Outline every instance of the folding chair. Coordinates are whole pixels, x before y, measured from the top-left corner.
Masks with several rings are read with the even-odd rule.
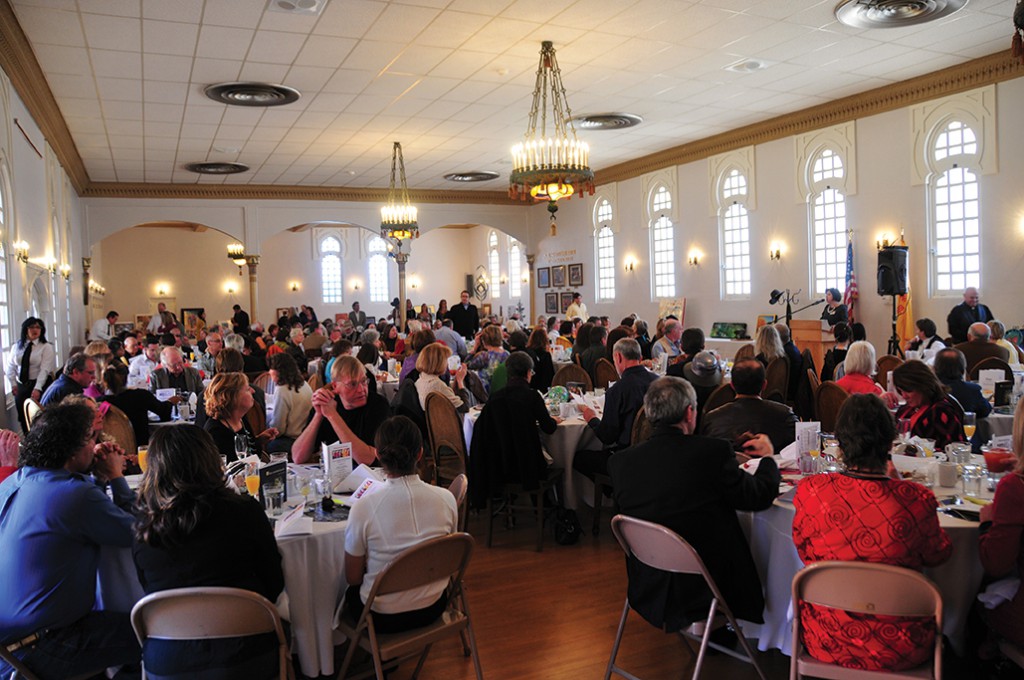
[[[459,531],[464,531],[466,523],[466,502],[468,487],[468,477],[464,474],[459,474],[454,480],[448,488],[455,498],[457,503],[458,515],[457,527]]]
[[[282,680],[294,678],[289,652],[278,612],[274,604],[258,594],[244,589],[221,587],[189,587],[152,593],[136,603],[131,612],[131,622],[140,644],[145,648],[146,639],[192,640],[245,637],[274,632],[278,642],[278,677]],[[143,678],[145,679],[145,651],[143,657]]]
[[[693,547],[677,534],[662,525],[618,514],[612,520],[612,530],[624,551],[646,565],[664,571],[682,574],[700,574],[713,596],[707,619],[701,624],[695,624],[688,629],[679,631],[691,652],[688,639],[699,640],[700,644],[692,679],[698,679],[708,646],[753,665],[761,680],[768,680],[754,657],[754,652],[702,560]],[[641,680],[615,664],[626,622],[631,607],[627,595],[604,679],[609,680],[613,672],[631,680]],[[746,654],[744,655],[710,641],[711,631],[727,622],[733,627]],[[702,632],[698,636],[697,631],[702,628]]]
[[[374,669],[358,673],[353,679],[372,677],[383,680],[385,668],[391,669],[413,658],[420,658],[411,678],[418,678],[432,645],[439,639],[465,631],[468,643],[463,639],[464,654],[472,657],[477,680],[483,679],[463,583],[463,578],[471,556],[474,542],[469,534],[457,533],[425,541],[402,552],[377,577],[361,612],[347,612],[343,604],[336,617],[336,629],[349,639],[349,647],[337,678],[346,679],[356,648],[360,647],[371,654]],[[393,634],[378,634],[374,626],[372,606],[376,596],[418,588],[443,579],[448,579],[448,607],[438,620],[424,627]]]
[[[797,680],[804,676],[842,680],[866,680],[878,678],[942,678],[942,627],[943,607],[942,596],[935,584],[918,572],[898,566],[865,562],[829,561],[813,563],[796,574],[792,583],[792,601],[796,610],[793,621],[793,653],[791,659],[790,680]],[[934,656],[932,663],[906,671],[872,671],[847,668],[814,659],[802,648],[799,603],[809,603],[863,614],[897,616],[935,616]]]
[[[27,427],[30,429],[34,421],[42,410],[41,405],[29,396],[23,404],[24,416]]]

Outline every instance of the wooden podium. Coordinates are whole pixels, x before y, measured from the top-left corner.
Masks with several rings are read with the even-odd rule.
[[[793,341],[801,351],[809,350],[814,361],[816,371],[820,374],[825,353],[835,342],[832,333],[827,330],[822,330],[822,320],[801,320],[793,319],[790,328]]]

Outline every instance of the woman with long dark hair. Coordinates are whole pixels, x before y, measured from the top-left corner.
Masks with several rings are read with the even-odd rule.
[[[30,398],[39,402],[56,369],[56,358],[53,345],[47,342],[45,323],[41,318],[29,317],[22,323],[20,339],[9,351],[6,369],[6,376],[14,387],[17,412],[23,433],[29,431],[24,420],[24,403]]]
[[[277,437],[267,444],[267,452],[285,452],[290,453],[293,442],[302,433],[312,408],[312,388],[303,379],[293,358],[287,354],[278,354],[269,359],[269,374],[275,385],[273,407],[273,414],[269,426],[277,429],[279,433]]]
[[[274,602],[285,587],[281,559],[270,524],[257,500],[236,494],[225,485],[218,451],[210,435],[192,424],[159,428],[150,440],[147,469],[138,491],[134,529],[133,554],[141,584],[147,593],[183,587],[208,586],[237,587],[255,592]],[[144,658],[147,671],[158,676],[187,674],[229,668],[240,677],[267,677],[267,669],[278,667],[276,636],[272,633],[258,636],[199,641],[147,640]]]

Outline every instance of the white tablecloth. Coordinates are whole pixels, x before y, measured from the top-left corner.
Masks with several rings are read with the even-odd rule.
[[[793,542],[792,527],[795,511],[792,503],[778,501],[768,510],[755,513],[741,513],[741,522],[749,533],[750,546],[765,592],[764,625],[744,623],[744,631],[752,637],[757,637],[759,650],[779,649],[788,656],[792,653],[791,583],[794,576],[803,566]],[[936,583],[942,594],[944,605],[943,632],[950,640],[959,655],[964,649],[966,620],[982,579],[983,572],[978,554],[978,524],[939,514],[940,524],[948,534],[953,545],[952,555],[944,565],[924,570],[924,574]],[[935,487],[936,496],[950,495],[954,490]],[[968,509],[976,510],[978,506],[968,505]],[[990,492],[983,496],[991,497]]]
[[[573,471],[572,466],[576,450],[592,448],[599,449],[603,446],[589,426],[580,417],[572,417],[561,422],[554,433],[550,435],[541,432],[541,442],[553,460],[554,465],[565,470],[563,491],[564,495],[563,503],[566,508],[577,509],[580,495],[589,501],[593,494],[593,484],[585,477]],[[463,427],[467,450],[471,450],[471,443],[474,425],[481,412],[477,409],[471,409],[463,420]]]
[[[393,380],[386,382],[384,382],[379,379],[377,381],[377,390],[379,394],[385,398],[388,402],[390,404],[394,398],[398,390],[399,384],[397,380]]]

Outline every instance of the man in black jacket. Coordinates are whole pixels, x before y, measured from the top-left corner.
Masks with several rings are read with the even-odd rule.
[[[753,559],[736,514],[737,510],[755,511],[769,508],[777,495],[780,478],[769,439],[761,434],[744,441],[743,453],[761,459],[753,476],[740,469],[729,441],[692,435],[696,419],[696,395],[691,385],[682,379],[666,376],[651,384],[644,399],[644,412],[655,428],[650,440],[614,454],[608,464],[621,514],[664,525],[687,540],[700,555],[732,611],[740,619],[761,623],[764,604],[762,589]],[[711,595],[699,575],[675,574],[653,569],[630,557],[627,561],[629,603],[650,624],[676,631],[707,616]]]
[[[473,338],[479,330],[479,315],[476,306],[470,303],[470,296],[468,291],[464,290],[461,293],[461,299],[460,304],[453,306],[449,311],[446,318],[452,320],[453,328],[459,335],[465,338]]]
[[[996,318],[986,305],[979,303],[980,295],[977,289],[972,286],[964,290],[963,302],[953,307],[947,317],[948,331],[954,343],[963,343],[968,341],[968,329],[971,324],[978,322],[986,323]]]
[[[765,367],[756,358],[738,362],[733,368],[731,382],[737,396],[736,400],[707,413],[702,420],[701,433],[707,436],[725,439],[738,446],[746,433],[767,434],[775,450],[779,451],[794,441],[796,416],[788,406],[760,398],[765,385]]]

